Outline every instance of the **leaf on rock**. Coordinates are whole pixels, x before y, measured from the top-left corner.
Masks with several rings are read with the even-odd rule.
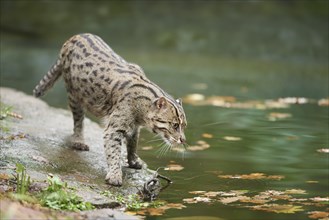
[[[10,178],[10,176],[8,174],[4,173],[0,173],[0,180],[9,180]]]

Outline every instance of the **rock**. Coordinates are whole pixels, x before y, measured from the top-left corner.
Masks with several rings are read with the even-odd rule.
[[[106,184],[104,180],[107,172],[107,165],[103,145],[103,130],[98,124],[86,118],[85,121],[85,138],[86,142],[90,147],[90,151],[77,151],[68,147],[66,141],[73,132],[73,120],[70,111],[51,107],[41,100],[12,89],[0,87],[1,102],[12,107],[14,112],[22,117],[8,117],[4,120],[0,120],[2,124],[1,127],[7,127],[9,131],[0,130],[0,140],[1,146],[0,165],[2,168],[7,167],[6,172],[10,173],[17,162],[22,163],[26,168],[29,175],[35,180],[44,181],[48,173],[56,174],[69,185],[77,188],[77,194],[81,196],[84,200],[101,207],[113,207],[118,205],[117,202],[111,200],[101,194],[101,192],[108,191],[125,195],[135,194],[142,190],[145,182],[151,180],[154,176],[154,171],[148,170],[145,163],[141,170],[128,169],[126,159],[126,149],[122,149],[122,159],[124,178],[123,187],[113,187]]]

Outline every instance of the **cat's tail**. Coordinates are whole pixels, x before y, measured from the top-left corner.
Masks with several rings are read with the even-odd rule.
[[[60,60],[59,58],[56,62],[43,78],[40,81],[38,85],[34,88],[33,93],[34,96],[37,97],[43,96],[54,84],[62,74],[62,65]]]

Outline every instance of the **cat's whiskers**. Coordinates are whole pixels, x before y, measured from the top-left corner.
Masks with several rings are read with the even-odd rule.
[[[158,153],[158,157],[162,157],[163,156],[171,149],[171,145],[165,142],[164,142],[160,144],[160,148],[156,151]]]

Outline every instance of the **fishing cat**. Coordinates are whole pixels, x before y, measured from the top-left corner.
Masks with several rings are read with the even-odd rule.
[[[122,145],[127,147],[127,156],[129,167],[141,170],[142,164],[136,152],[140,128],[145,127],[149,130],[161,136],[168,145],[177,145],[186,143],[184,132],[187,123],[181,100],[175,100],[157,85],[146,77],[142,68],[135,64],[129,63],[117,54],[98,36],[86,33],[73,36],[63,44],[57,61],[43,78],[33,91],[35,97],[40,97],[46,93],[62,75],[64,79],[68,96],[69,106],[72,112],[74,121],[74,133],[71,138],[70,145],[74,148],[80,150],[89,150],[89,146],[84,143],[83,130],[84,111],[87,110],[96,116],[101,117],[105,123],[104,134],[104,146],[109,169],[105,179],[109,184],[118,186],[122,185],[122,173],[120,161]]]

